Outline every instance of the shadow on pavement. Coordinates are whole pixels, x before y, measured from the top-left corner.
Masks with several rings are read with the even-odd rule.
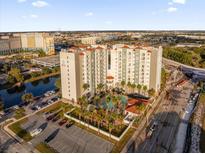
[[[12,144],[17,142],[13,139],[8,139],[6,142],[2,143],[1,144],[2,140],[0,143],[0,153],[4,153],[7,152],[7,151]]]
[[[60,130],[61,129],[57,129],[47,137],[44,141],[47,143],[54,139],[57,135]]]
[[[44,123],[38,127],[40,128],[41,129],[43,130],[41,131],[45,130],[48,124],[46,121],[45,123]]]
[[[197,124],[191,122],[192,117],[191,119],[190,117],[190,121],[186,121],[182,120],[176,112],[162,112],[153,116],[148,123],[148,124],[146,128],[145,133],[141,133],[137,140],[132,141],[134,142],[129,147],[127,152],[131,153],[134,152],[139,153],[137,152],[144,153],[150,153],[154,152],[155,153],[169,152],[174,152],[175,148],[175,146],[176,140],[175,142],[177,132],[178,130],[178,125],[181,122],[186,123],[188,124],[185,144],[183,153],[184,152],[186,153],[190,151],[191,143],[193,148],[194,147],[192,141],[192,129],[193,127],[197,127],[202,130],[201,131],[201,136],[203,136],[203,141],[205,141],[205,130],[200,126]],[[151,136],[148,136],[149,131],[150,133],[150,128],[153,124],[154,122],[158,123],[153,132]],[[200,145],[200,141],[198,144],[196,142],[196,148],[199,144],[201,150],[202,150],[203,153],[205,149],[204,145]],[[173,129],[177,126],[177,129]]]

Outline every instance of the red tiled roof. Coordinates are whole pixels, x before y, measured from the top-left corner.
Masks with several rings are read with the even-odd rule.
[[[82,52],[81,51],[80,56],[84,56],[84,53]]]
[[[94,49],[90,48],[88,48],[87,51],[94,51]]]
[[[147,52],[151,53],[153,51],[149,50]]]
[[[129,112],[136,114],[140,114],[140,113],[139,109],[138,111],[135,105],[134,106],[130,106],[126,108],[126,111]]]
[[[135,99],[130,98],[132,99],[128,99],[128,106],[130,106],[134,105],[139,101]]]
[[[95,49],[103,49],[103,48],[99,46]]]
[[[112,80],[110,79],[114,79],[114,77],[112,76],[107,76],[107,79]]]
[[[125,45],[121,48],[125,48],[129,49],[130,48],[126,45]]]

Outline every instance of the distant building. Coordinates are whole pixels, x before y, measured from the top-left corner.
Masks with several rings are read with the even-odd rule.
[[[76,102],[80,96],[84,93],[83,86],[86,83],[90,85],[88,91],[92,93],[96,92],[96,89],[99,83],[105,84],[110,87],[120,86],[121,81],[129,82],[132,84],[138,84],[145,85],[149,89],[153,88],[157,93],[160,89],[161,76],[162,58],[162,47],[157,48],[151,47],[140,46],[130,45],[117,44],[110,47],[103,45],[98,46],[98,45],[75,47],[68,50],[62,50],[60,54],[61,79],[62,83],[62,97]]]
[[[17,52],[20,50],[21,50],[21,41],[20,37],[1,37],[0,40],[0,55],[5,55]]]
[[[51,55],[55,54],[54,41],[54,37],[51,36],[47,33],[17,33],[15,34],[11,34],[5,35],[0,37],[0,55],[6,55],[15,53],[23,49],[27,50],[31,50],[42,49],[46,54],[47,55]]]
[[[31,60],[32,63],[35,64],[41,65],[47,67],[56,67],[60,65],[60,62],[59,55],[55,55],[53,56],[44,57],[40,58],[36,58]]]
[[[50,34],[44,33],[23,33],[21,34],[21,38],[22,48],[25,49],[31,50],[42,49],[46,54],[47,55],[51,55],[55,54],[54,42],[54,38],[50,36],[48,35]]]
[[[102,40],[99,38],[101,37],[87,37],[83,38],[80,38],[82,44],[93,45],[95,45],[97,42],[98,41]]]

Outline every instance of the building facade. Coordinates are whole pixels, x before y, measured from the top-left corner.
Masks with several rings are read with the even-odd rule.
[[[21,41],[19,37],[3,37],[1,38],[0,39],[0,55],[5,55],[17,52],[20,50],[21,50]]]
[[[128,83],[135,84],[139,84],[145,86],[149,89],[153,88],[156,92],[160,90],[161,75],[162,55],[162,47],[157,48],[151,47],[140,46],[130,45],[117,44],[109,47],[105,45],[97,45],[78,47],[72,48],[68,50],[62,50],[60,54],[61,77],[62,85],[62,92],[63,98],[70,100],[77,101],[80,96],[85,93],[83,86],[85,83],[89,85],[88,91],[93,94],[100,83],[105,84],[108,88],[111,87],[120,86],[122,80]]]
[[[21,36],[21,40],[22,48],[27,50],[31,50],[42,49],[46,54],[47,55],[51,55],[55,54],[54,42],[54,38],[50,36],[48,35],[50,34],[44,33],[22,33]]]

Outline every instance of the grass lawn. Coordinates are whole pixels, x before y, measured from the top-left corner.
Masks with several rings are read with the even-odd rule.
[[[21,124],[26,122],[27,120],[28,119],[24,119],[20,121],[13,124],[9,126],[9,130],[10,128],[15,134],[21,138],[26,141],[30,141],[32,138],[30,134],[30,133],[23,129],[22,130]]]
[[[47,144],[42,142],[38,144],[34,147],[41,153],[56,153],[58,152]]]
[[[205,139],[205,114],[204,112],[203,119],[203,123],[201,135],[200,142],[200,149],[202,153],[205,153],[205,145],[204,147]],[[204,93],[202,94],[201,95],[201,96],[199,100],[199,103],[203,103],[203,107],[205,111],[205,93]]]
[[[20,108],[16,110],[15,113],[14,117],[17,119],[19,119],[25,116],[26,114],[25,113],[25,109],[24,108]]]
[[[52,112],[56,111],[60,109],[62,104],[64,103],[60,102],[57,102],[59,103],[56,103],[38,112],[39,113],[47,112],[52,111],[54,111]]]
[[[135,130],[134,128],[130,128],[120,141],[115,144],[111,152],[114,153],[120,153],[123,148],[128,141],[132,136],[134,134]]]

